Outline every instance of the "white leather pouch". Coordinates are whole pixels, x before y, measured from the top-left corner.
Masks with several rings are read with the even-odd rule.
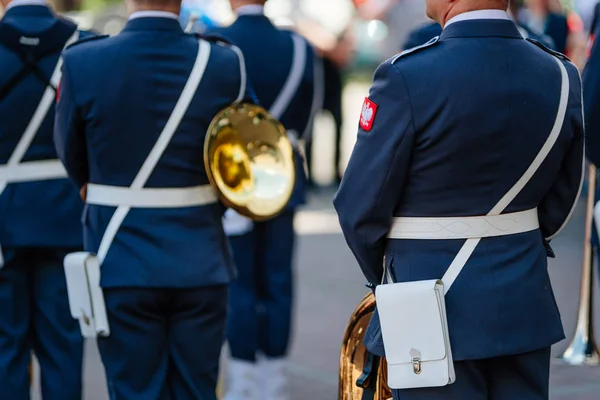
[[[446,315],[443,283],[439,280],[421,281],[380,285],[376,287],[376,299],[388,366],[388,385],[393,389],[403,389],[444,386],[455,382],[455,374],[450,345]]]
[[[86,252],[69,253],[64,260],[64,267],[71,314],[73,318],[79,320],[80,328],[83,336],[87,338],[93,338],[99,336],[110,336],[110,329],[108,321],[102,289],[100,286],[100,264],[96,255]]]
[[[434,280],[394,283],[388,266],[384,259],[384,277],[387,277],[387,284],[378,285],[375,293],[386,357],[388,364],[388,384],[391,389],[404,389],[445,386],[456,381],[450,344],[445,302],[445,296],[482,239],[486,234],[460,236],[446,226],[446,222],[433,218],[441,229],[448,231],[447,239],[466,239],[441,280]],[[555,58],[561,73],[561,88],[559,104],[554,125],[544,144],[537,155],[522,176],[488,213],[488,217],[501,215],[532,178],[554,146],[563,126],[569,95],[569,81],[566,69],[560,60]],[[461,223],[468,228],[472,217],[464,217]],[[411,239],[424,239],[421,231]],[[396,237],[392,234],[387,238],[396,239],[405,239],[409,237]],[[517,226],[513,226],[514,232],[521,232]],[[512,234],[510,229],[503,234]]]

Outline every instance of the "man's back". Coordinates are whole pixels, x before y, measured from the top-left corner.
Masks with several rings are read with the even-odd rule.
[[[441,278],[463,244],[463,240],[385,240],[393,217],[461,217],[486,215],[526,171],[537,155],[553,128],[559,108],[561,89],[561,71],[554,56],[523,39],[512,21],[505,20],[458,21],[446,26],[438,42],[384,63],[377,73],[369,101],[379,105],[370,121],[365,121],[350,165],[335,202],[346,236],[366,275],[373,284],[382,276],[381,258],[384,252],[398,282]],[[446,298],[451,339],[455,360],[486,358],[529,351],[550,345],[564,338],[547,273],[545,239],[555,236],[567,221],[577,199],[581,181],[583,128],[579,75],[572,64],[561,60],[567,70],[570,89],[566,114],[558,140],[544,163],[522,191],[506,209],[507,213],[538,208],[540,229],[516,235],[482,239]],[[370,349],[382,353],[381,338],[371,330]],[[372,155],[377,148],[380,153],[375,161]],[[355,202],[358,191],[364,200]],[[376,175],[386,165],[386,174]]]
[[[62,20],[47,7],[41,5],[26,5],[9,8],[0,23],[0,28],[3,33],[0,42],[0,102],[0,165],[5,165],[14,153],[19,142],[30,124],[46,90],[62,49],[75,29],[70,22]],[[82,244],[80,217],[83,205],[75,187],[63,175],[63,179],[37,180],[9,184],[3,192],[0,188],[0,244],[10,247],[43,246],[78,247]],[[58,163],[52,137],[55,106],[53,102],[19,162],[53,160]],[[20,36],[29,37],[33,44],[39,36],[44,41],[37,49],[44,47],[34,70],[24,73],[28,67],[18,53],[26,51],[27,46],[18,42]],[[79,37],[90,36],[89,32],[76,32]],[[12,48],[11,42],[16,42],[19,47]]]
[[[65,73],[62,85],[62,97],[72,86],[78,88],[78,93],[70,93],[69,104],[76,104],[78,116],[59,108],[59,129],[68,139],[57,138],[60,147],[78,134],[78,128],[85,127],[85,144],[79,142],[75,148],[66,147],[62,157],[80,187],[86,183],[117,186],[130,186],[165,126],[182,92],[198,53],[198,39],[183,32],[175,19],[144,17],[129,21],[123,32],[115,37],[82,43],[67,50],[65,57]],[[222,206],[216,203],[197,207],[165,208],[132,208],[117,234],[103,265],[103,286],[192,287],[224,283],[229,280],[232,266],[228,254],[227,244],[220,221]],[[144,187],[149,188],[186,188],[209,184],[203,161],[204,138],[211,120],[218,112],[245,95],[239,59],[234,51],[219,44],[210,44],[211,52],[204,76],[182,120]],[[86,249],[96,251],[115,207],[88,204],[85,216],[86,236]],[[81,158],[76,152],[84,148],[88,159]],[[96,82],[105,82],[100,91]]]

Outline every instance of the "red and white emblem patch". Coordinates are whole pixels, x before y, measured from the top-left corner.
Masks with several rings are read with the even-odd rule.
[[[376,114],[378,106],[372,101],[367,97],[364,102],[362,109],[360,120],[360,127],[364,130],[369,132],[372,128],[373,124]]]

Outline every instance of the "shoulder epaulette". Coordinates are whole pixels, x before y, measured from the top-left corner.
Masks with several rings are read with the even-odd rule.
[[[229,40],[225,37],[221,35],[216,33],[202,34],[197,33],[194,35],[198,38],[214,43],[227,46],[232,46],[235,44]]]
[[[92,36],[88,36],[81,38],[77,41],[66,47],[68,48],[65,49],[69,49],[75,46],[97,40],[104,39],[110,37],[109,35],[90,35]]]
[[[410,54],[412,54],[432,46],[438,42],[439,40],[439,36],[436,36],[424,44],[419,46],[414,47],[403,51],[392,59],[391,64],[393,64],[397,62],[397,60]]]
[[[546,46],[542,43],[537,40],[531,38],[527,38],[526,40],[531,43],[532,43],[541,49],[550,54],[562,60],[570,62],[571,61],[568,57],[561,53],[557,51],[551,49]]]

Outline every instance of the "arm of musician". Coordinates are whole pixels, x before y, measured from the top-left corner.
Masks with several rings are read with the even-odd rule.
[[[59,97],[56,108],[56,113],[54,131],[54,140],[57,153],[64,166],[69,176],[82,191],[88,181],[89,173],[85,137],[85,126],[79,109],[75,101],[74,90],[68,71],[67,59],[63,65],[63,73],[60,86]]]
[[[414,141],[414,128],[411,107],[406,87],[399,69],[388,61],[380,66],[376,72],[373,85],[363,107],[357,141],[340,187],[334,199],[334,203],[345,238],[369,283],[375,285],[379,283],[383,274],[382,265],[387,234],[391,226],[394,210],[400,197],[407,174]]]
[[[588,60],[583,73],[583,87],[585,115],[586,133],[586,154],[588,159],[596,166],[600,166],[600,41],[594,40]]]
[[[577,203],[579,197],[584,174],[584,130],[581,99],[581,85],[578,73],[573,65],[568,65],[571,78],[572,88],[570,102],[563,128],[571,130],[572,140],[570,146],[563,159],[562,165],[555,182],[538,207],[540,226],[544,238],[550,240],[558,235],[568,222]]]

